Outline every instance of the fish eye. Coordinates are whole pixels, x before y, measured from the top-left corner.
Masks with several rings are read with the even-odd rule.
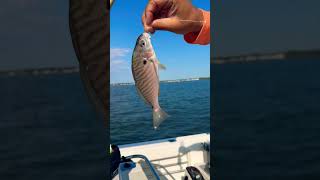
[[[145,42],[143,41],[141,41],[140,44],[141,47],[145,46]]]

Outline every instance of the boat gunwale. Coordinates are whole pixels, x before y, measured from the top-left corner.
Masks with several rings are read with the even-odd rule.
[[[199,134],[195,134],[183,136],[174,137],[172,138],[168,138],[156,140],[146,141],[144,142],[132,143],[120,145],[117,146],[121,149],[122,148],[124,148],[136,147],[140,146],[156,144],[160,143],[169,142],[173,143],[176,142],[177,138],[182,138],[196,136],[205,135],[209,135],[209,139],[210,137],[210,133],[201,133]]]

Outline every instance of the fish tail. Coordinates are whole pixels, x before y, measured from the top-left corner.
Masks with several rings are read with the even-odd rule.
[[[156,109],[153,109],[153,123],[154,129],[157,129],[162,122],[170,116],[164,111],[160,108]]]

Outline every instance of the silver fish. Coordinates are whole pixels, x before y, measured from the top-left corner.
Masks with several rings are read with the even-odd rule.
[[[95,105],[98,116],[104,118],[104,124],[107,128],[109,125],[109,82],[110,78],[109,71],[110,67],[109,58],[110,47],[106,42],[110,40],[109,32],[105,29],[109,28],[109,9],[104,7],[108,5],[107,1],[85,0],[70,0],[69,24],[73,45],[79,64],[79,70],[84,87],[91,102]]]
[[[156,130],[162,122],[168,117],[168,114],[163,111],[160,106],[158,101],[159,91],[159,69],[166,69],[163,65],[159,63],[151,43],[151,36],[147,33],[142,33],[138,38],[133,52],[132,59],[132,72],[136,87],[137,91],[140,96],[146,103],[152,107],[153,113],[153,126]]]

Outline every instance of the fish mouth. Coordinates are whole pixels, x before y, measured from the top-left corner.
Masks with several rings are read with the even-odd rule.
[[[149,39],[151,38],[151,35],[149,33],[145,32],[141,35],[145,35],[143,36]]]
[[[141,34],[138,39],[140,40],[143,39],[150,39],[151,37],[149,33],[144,32],[144,33]]]

